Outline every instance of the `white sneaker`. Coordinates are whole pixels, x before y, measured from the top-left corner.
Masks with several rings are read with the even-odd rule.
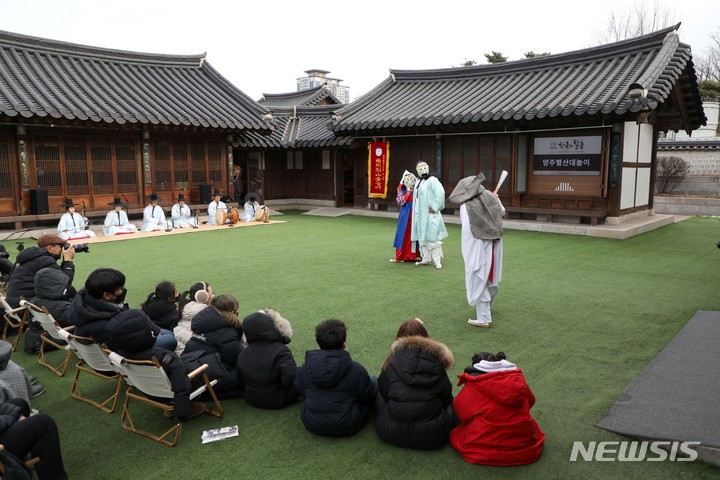
[[[492,322],[486,322],[478,320],[473,319],[469,319],[467,323],[470,325],[482,328],[491,328],[492,324]]]
[[[432,263],[429,261],[419,261],[414,264],[416,265],[429,265]]]
[[[438,264],[440,263],[436,264],[436,269],[442,269],[442,264]]]

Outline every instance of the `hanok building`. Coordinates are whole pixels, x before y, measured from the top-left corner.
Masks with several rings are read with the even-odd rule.
[[[271,205],[309,205],[354,206],[355,200],[354,167],[356,163],[352,146],[352,138],[347,136],[336,136],[328,127],[333,113],[343,106],[324,84],[313,89],[297,92],[274,94],[264,94],[259,103],[271,111],[276,128],[269,137],[258,133],[251,133],[240,136],[236,144],[235,160],[250,179],[250,190],[261,193],[262,198]],[[364,176],[357,189],[362,198],[367,198]]]
[[[705,123],[690,47],[680,41],[677,26],[629,40],[566,53],[504,63],[448,69],[413,71],[392,70],[389,78],[355,102],[335,112],[334,134],[366,141],[384,137],[389,141],[391,153],[389,181],[394,188],[405,169],[413,171],[417,161],[426,161],[441,180],[448,194],[461,178],[483,172],[491,189],[503,169],[510,173],[499,193],[510,216],[552,219],[553,215],[594,222],[621,223],[633,214],[652,212],[658,131],[681,130],[689,132]]]
[[[170,205],[182,192],[190,201],[200,201],[200,189],[219,188],[227,192],[231,189],[232,143],[237,135],[248,133],[269,134],[273,127],[269,112],[226,80],[205,61],[205,55],[181,56],[137,53],[91,47],[4,32],[0,32],[0,220],[29,219],[22,214],[63,212],[63,197],[68,197],[92,210],[105,210],[114,197],[121,197],[133,205],[140,205],[154,191]]]

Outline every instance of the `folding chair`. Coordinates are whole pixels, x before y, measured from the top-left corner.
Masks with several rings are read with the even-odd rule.
[[[36,464],[40,461],[40,457],[33,457],[31,458],[26,458],[23,462],[28,469],[33,468],[35,464]],[[0,477],[5,478],[7,473],[6,470],[6,466],[0,461]],[[0,452],[4,451],[5,449],[4,445],[0,443]]]
[[[32,318],[40,324],[44,331],[41,336],[41,344],[38,357],[38,363],[48,368],[59,377],[64,376],[69,365],[72,352],[70,347],[58,333],[62,328],[55,320],[45,307],[41,308],[31,303],[26,300],[22,299],[19,304],[24,307],[29,311]],[[63,350],[67,352],[62,362],[57,365],[53,365],[46,360],[46,346],[51,346],[58,350]],[[75,327],[67,327],[68,332]]]
[[[73,335],[69,331],[62,329],[57,332],[68,344],[78,358],[71,393],[72,398],[91,404],[106,413],[113,413],[116,407],[122,384],[122,377],[110,361],[107,354],[100,345],[91,338]],[[79,381],[81,372],[106,380],[115,382],[115,389],[113,394],[101,401],[96,401],[82,394]]]
[[[128,385],[121,417],[121,426],[125,430],[148,437],[162,444],[169,446],[174,446],[178,443],[182,430],[182,423],[178,422],[165,432],[159,435],[137,428],[130,414],[130,400],[134,399],[160,409],[164,412],[173,410],[172,400],[174,396],[170,380],[157,359],[140,361],[127,359],[116,353],[108,351],[111,362],[125,378]],[[190,380],[202,374],[203,384],[190,394],[191,401],[206,391],[210,393],[215,406],[205,412],[219,418],[224,416],[224,411],[212,387],[217,383],[217,380],[210,381],[204,372],[209,366],[202,365],[187,375]],[[140,394],[134,392],[139,390]]]
[[[10,342],[12,346],[12,350],[15,351],[19,343],[23,333],[28,327],[27,319],[28,313],[27,308],[22,306],[13,309],[7,302],[6,297],[2,294],[0,294],[0,309],[4,309],[5,326],[4,324],[2,339],[7,341],[7,337],[11,329],[17,329],[16,337],[14,341]]]

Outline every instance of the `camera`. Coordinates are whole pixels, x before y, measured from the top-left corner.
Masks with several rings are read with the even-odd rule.
[[[89,253],[89,246],[86,242],[85,244],[78,244],[74,246],[75,248],[75,252],[78,253]],[[69,249],[72,245],[70,243],[66,243],[63,245],[63,249],[65,250]]]
[[[24,242],[16,242],[16,247],[18,252],[23,251],[24,249]]]

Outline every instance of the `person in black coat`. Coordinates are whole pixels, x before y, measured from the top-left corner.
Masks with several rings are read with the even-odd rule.
[[[141,306],[141,308],[151,320],[155,324],[171,333],[178,323],[178,308],[177,304],[178,296],[178,292],[174,283],[167,281],[163,281],[158,284],[155,289]]]
[[[289,322],[273,309],[265,309],[248,315],[243,321],[243,329],[249,346],[237,357],[237,379],[245,388],[245,398],[249,404],[260,408],[277,409],[284,408],[297,400],[299,395],[294,385],[297,370],[297,366],[291,351],[286,345],[291,341],[292,329]]]
[[[45,307],[57,323],[64,327],[71,325],[68,317],[70,304],[76,293],[70,282],[69,277],[57,269],[47,267],[40,270],[35,276],[35,286],[36,296],[30,301],[38,307]],[[24,351],[29,352],[35,351],[40,348],[40,337],[44,330],[38,322],[32,321],[24,336]]]
[[[66,480],[68,477],[65,471],[62,459],[58,429],[53,419],[45,414],[38,414],[30,416],[30,406],[22,399],[14,398],[0,404],[0,443],[4,445],[5,449],[22,461],[28,454],[34,457],[39,457],[39,461],[34,468],[39,480]]]
[[[400,447],[427,450],[438,448],[448,443],[450,432],[455,425],[455,419],[452,407],[452,386],[445,370],[452,366],[454,359],[451,351],[446,345],[431,339],[419,318],[403,322],[378,379],[379,394],[376,400],[376,431],[382,440]]]
[[[350,354],[345,350],[347,331],[345,324],[341,320],[331,319],[321,322],[316,328],[316,340],[320,349],[307,351],[304,365],[299,368],[295,381],[296,388],[305,398],[301,413],[302,422],[308,430],[316,434],[328,436],[349,436],[358,432],[364,424],[369,413],[377,391],[377,384],[372,380],[363,366],[352,360]]]
[[[75,327],[74,334],[79,336],[90,337],[102,345],[107,341],[105,326],[113,317],[128,309],[128,305],[124,301],[127,291],[125,287],[125,277],[123,273],[117,270],[109,268],[100,268],[92,272],[86,280],[85,285],[76,295],[69,309],[69,319]]]
[[[107,322],[105,327],[108,347],[120,355],[133,360],[151,360],[156,357],[171,382],[171,388],[174,394],[173,401],[173,415],[179,422],[184,422],[205,412],[206,406],[201,402],[190,402],[190,395],[193,390],[193,386],[188,376],[188,370],[184,362],[171,351],[157,346],[154,331],[155,326],[141,309],[128,309],[115,316]],[[198,382],[202,381],[199,376]]]
[[[70,284],[74,278],[75,268],[73,261],[75,250],[72,245],[67,249],[63,248],[67,241],[56,235],[46,234],[40,236],[37,240],[38,247],[29,247],[19,252],[16,258],[17,265],[10,275],[6,291],[6,299],[11,307],[17,308],[21,297],[31,299],[36,296],[35,287],[35,274],[44,268],[53,268],[61,271],[70,278]],[[63,259],[59,266],[57,262],[59,258]]]

